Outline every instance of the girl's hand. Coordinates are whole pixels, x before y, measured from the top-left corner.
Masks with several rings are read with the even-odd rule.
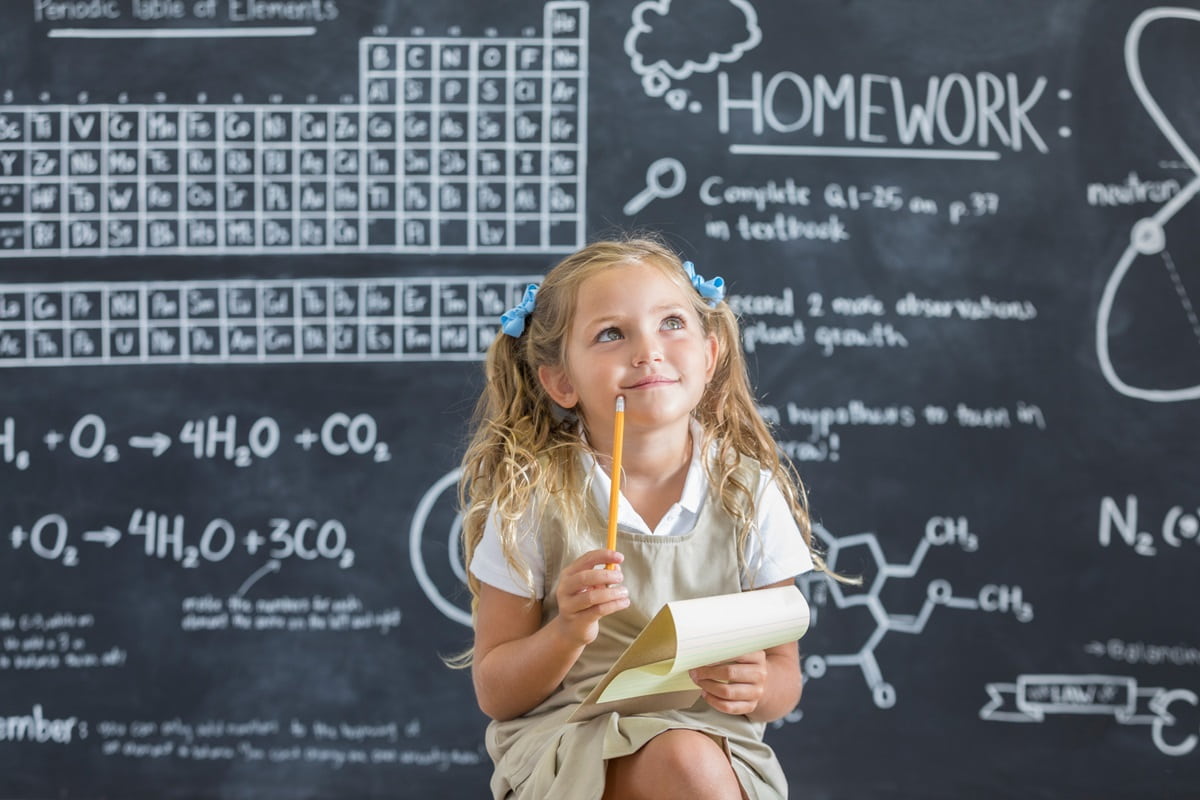
[[[630,602],[626,588],[622,585],[623,575],[619,568],[612,570],[595,567],[612,563],[619,565],[624,558],[619,552],[610,550],[594,550],[585,554],[565,568],[560,574],[555,596],[558,604],[558,615],[554,621],[563,637],[575,646],[585,646],[595,640],[599,632],[599,619],[628,607]]]
[[[736,715],[751,715],[758,706],[766,690],[768,673],[767,666],[767,656],[765,651],[755,651],[726,662],[693,669],[689,673],[693,681],[701,688],[703,698],[712,708],[725,713]]]

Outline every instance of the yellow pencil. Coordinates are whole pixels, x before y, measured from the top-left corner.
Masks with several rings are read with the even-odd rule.
[[[624,420],[625,400],[624,396],[617,396],[616,403],[612,457],[610,503],[607,536],[607,549],[616,550],[616,542],[617,524],[619,509],[622,449]],[[610,563],[605,567],[610,570],[615,569],[616,565]]]

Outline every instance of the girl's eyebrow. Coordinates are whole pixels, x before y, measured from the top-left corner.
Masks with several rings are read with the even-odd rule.
[[[599,325],[606,325],[622,321],[627,317],[621,314],[611,313],[613,314],[604,314],[589,320],[584,323],[585,327],[591,327]],[[660,304],[649,309],[649,313],[656,315],[670,313],[682,313],[685,309],[684,305],[673,302]]]
[[[580,320],[579,324],[582,331],[589,331],[609,327],[620,321],[619,317],[612,315],[605,315],[586,320]]]

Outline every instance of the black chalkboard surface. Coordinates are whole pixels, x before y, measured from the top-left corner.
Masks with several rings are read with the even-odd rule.
[[[1200,636],[1193,618],[1200,556],[1200,281],[1196,193],[1200,186],[1200,6],[1076,0],[869,2],[729,0],[365,2],[361,0],[36,0],[0,10],[0,797],[9,798],[356,798],[485,796],[490,767],[468,676],[442,664],[471,641],[454,494],[455,470],[497,315],[560,256],[608,231],[651,227],[730,287],[763,410],[808,484],[818,540],[836,569],[865,576],[861,589],[801,578],[815,618],[802,644],[807,687],[800,708],[767,731],[799,798],[1187,798],[1200,786]]]

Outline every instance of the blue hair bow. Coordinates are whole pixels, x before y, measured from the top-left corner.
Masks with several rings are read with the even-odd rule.
[[[502,332],[515,338],[520,337],[524,331],[526,318],[533,312],[535,305],[535,299],[538,288],[538,284],[529,284],[526,289],[523,298],[519,304],[501,315],[500,324]]]
[[[725,293],[724,279],[718,276],[710,280],[706,280],[695,272],[694,264],[690,261],[685,261],[683,266],[692,284],[702,296],[707,300],[710,307],[715,307],[724,299]]]

